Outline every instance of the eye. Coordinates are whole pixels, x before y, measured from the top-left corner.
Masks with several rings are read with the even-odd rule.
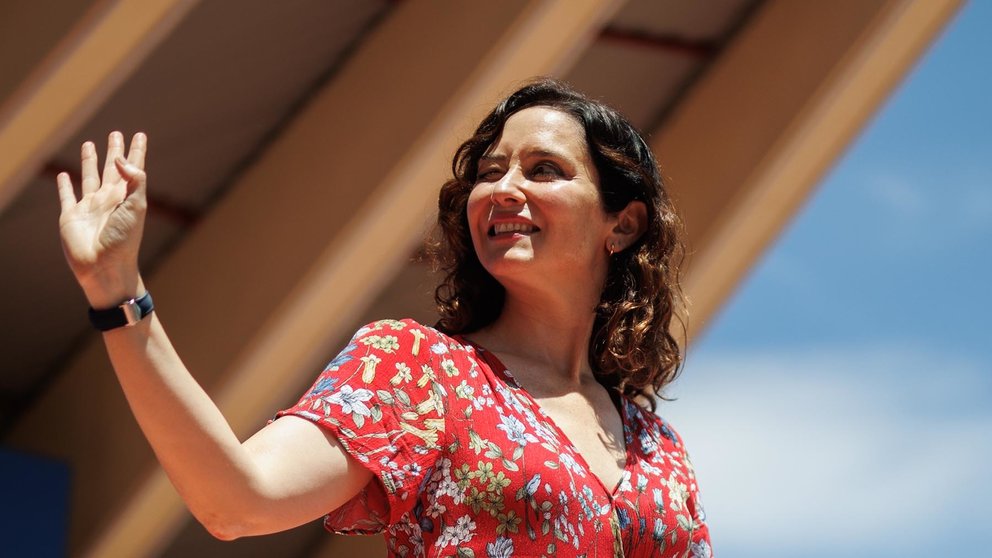
[[[498,179],[502,176],[503,172],[499,167],[487,167],[479,170],[476,177],[476,183],[485,182],[490,182]]]
[[[562,175],[562,173],[558,166],[549,162],[541,162],[534,166],[531,172],[532,175],[538,177],[557,177]]]
[[[484,171],[480,171],[475,177],[475,182],[488,182],[496,178],[496,170],[486,170]]]

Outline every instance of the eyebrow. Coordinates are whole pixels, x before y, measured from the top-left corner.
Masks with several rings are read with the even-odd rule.
[[[564,161],[568,159],[562,152],[540,148],[526,152],[528,157],[548,157]],[[479,159],[478,164],[497,162],[505,162],[508,158],[504,155],[483,154]]]
[[[478,163],[479,164],[498,162],[503,162],[507,160],[507,157],[504,155],[498,155],[484,154],[479,158]]]

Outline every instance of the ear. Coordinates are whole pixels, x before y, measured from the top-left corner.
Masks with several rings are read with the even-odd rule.
[[[622,251],[634,244],[644,233],[647,229],[648,224],[647,209],[643,202],[635,200],[628,203],[626,207],[615,214],[615,224],[607,241],[607,250],[610,251],[610,245],[614,246],[616,252]]]

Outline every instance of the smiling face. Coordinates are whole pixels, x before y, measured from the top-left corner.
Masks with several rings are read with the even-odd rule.
[[[475,251],[486,270],[508,289],[515,284],[530,284],[536,281],[552,285],[581,278],[594,281],[597,289],[601,287],[608,263],[606,244],[616,220],[604,210],[598,186],[598,175],[586,142],[585,132],[581,124],[569,114],[552,108],[537,106],[521,110],[508,118],[500,138],[479,161],[477,181],[469,197],[467,211]]]

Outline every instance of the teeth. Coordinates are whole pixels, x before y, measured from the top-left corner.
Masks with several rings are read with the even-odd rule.
[[[521,232],[530,233],[534,231],[535,226],[522,223],[500,223],[495,225],[494,230],[495,234],[499,234],[515,232]]]

